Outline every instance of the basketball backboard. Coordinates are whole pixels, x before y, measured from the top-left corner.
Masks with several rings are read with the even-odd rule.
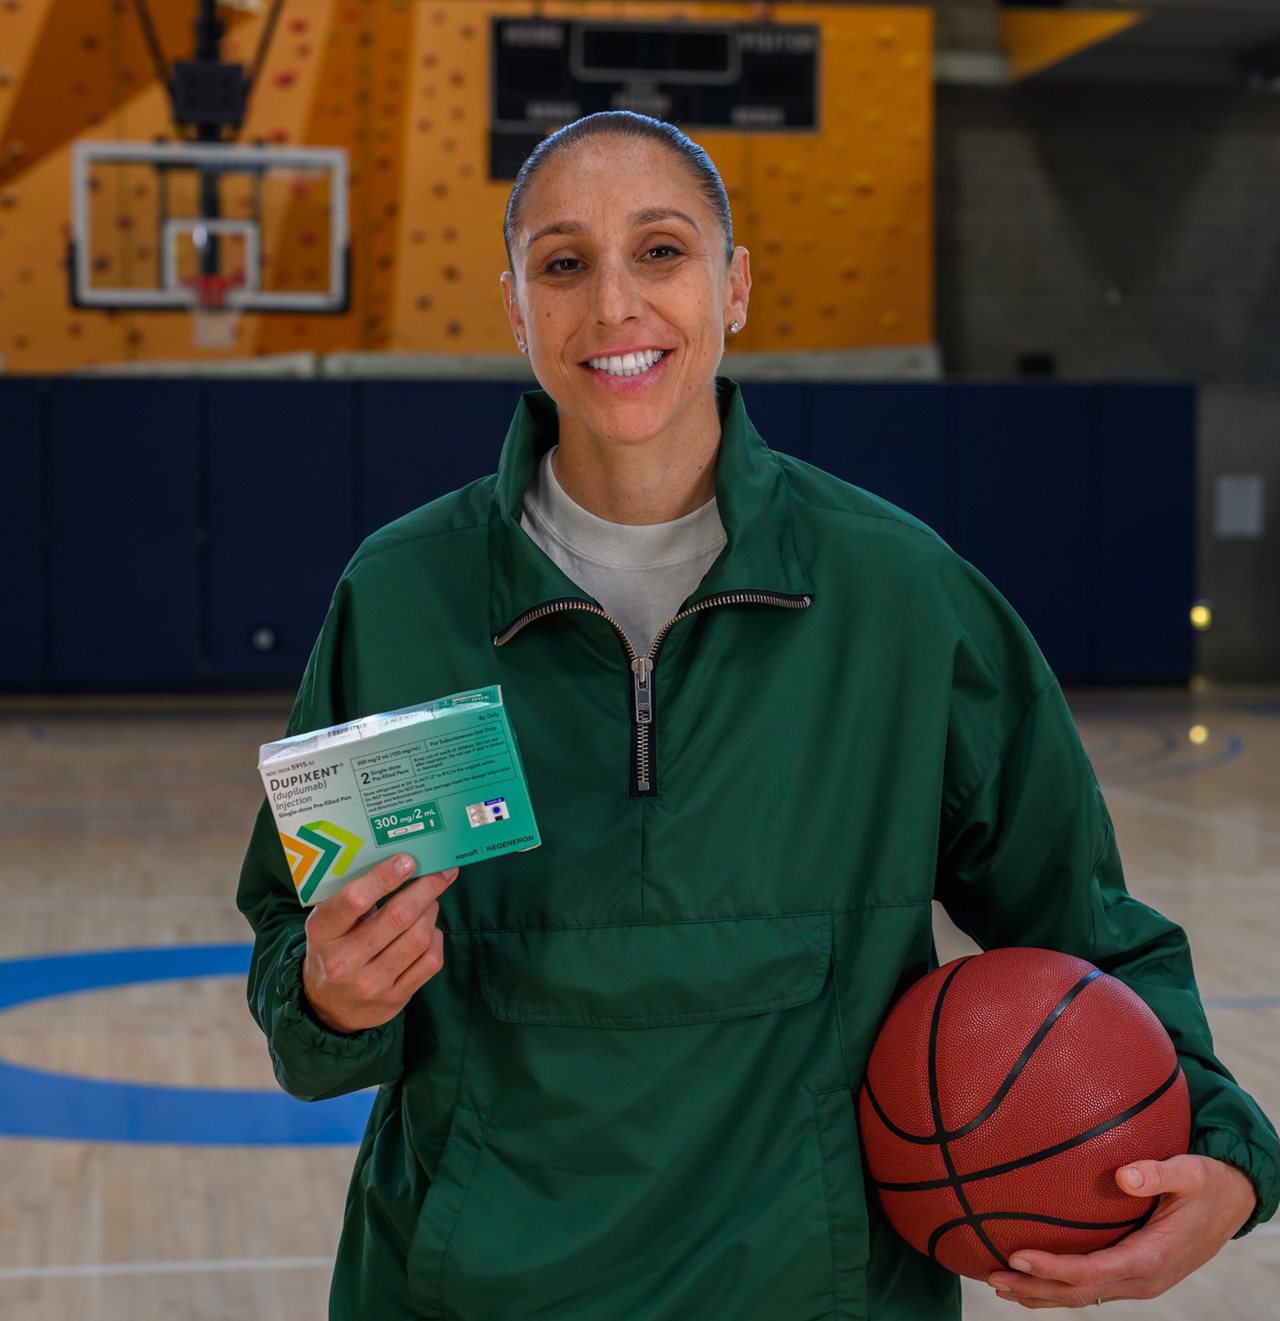
[[[339,149],[167,141],[147,143],[82,140],[73,145],[71,229],[68,262],[72,303],[78,307],[107,309],[190,310],[214,281],[225,290],[225,303],[239,312],[341,313],[347,309],[349,289],[348,171],[346,153]]]

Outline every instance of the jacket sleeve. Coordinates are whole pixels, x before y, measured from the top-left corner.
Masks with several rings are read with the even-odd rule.
[[[1259,1202],[1240,1235],[1274,1214],[1280,1195],[1280,1144],[1270,1121],[1217,1058],[1196,984],[1187,938],[1182,928],[1128,894],[1109,813],[1061,691],[1028,635],[1016,624],[1024,654],[991,667],[976,661],[960,664],[952,711],[936,895],[957,925],[983,947],[1026,946],[1054,949],[1082,957],[1128,984],[1155,1012],[1171,1036],[1188,1083],[1192,1116],[1191,1151],[1235,1164],[1252,1178]],[[1003,729],[992,746],[991,727]]]
[[[403,1014],[381,1026],[347,1035],[327,1029],[313,1014],[303,994],[302,977],[307,910],[300,905],[269,806],[262,802],[241,871],[236,904],[252,926],[255,936],[247,987],[250,1012],[265,1033],[277,1080],[285,1090],[301,1100],[320,1100],[399,1079],[403,1063]],[[348,580],[344,579],[336,590],[326,621],[308,662],[288,726],[289,734],[323,728],[352,717],[351,700],[355,683]]]

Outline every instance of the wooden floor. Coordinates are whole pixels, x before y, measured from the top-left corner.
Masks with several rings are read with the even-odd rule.
[[[10,700],[0,703],[0,1123],[0,1258],[0,1316],[6,1321],[312,1321],[324,1316],[328,1277],[353,1149],[350,1145],[236,1145],[118,1140],[143,1113],[130,1100],[117,1115],[110,1081],[99,1097],[91,1079],[133,1083],[143,1099],[173,1096],[156,1088],[273,1089],[263,1044],[244,1007],[241,978],[225,973],[139,983],[119,974],[119,962],[36,957],[137,947],[243,945],[249,934],[231,899],[241,851],[258,796],[254,768],[257,744],[280,734],[284,710],[277,700]],[[1112,808],[1132,890],[1188,927],[1220,1053],[1273,1116],[1280,1113],[1280,978],[1276,916],[1280,877],[1280,691],[1078,694],[1072,703]],[[1267,1225],[1161,1301],[1107,1306],[1110,1321],[1251,1321],[1280,1314],[1280,1237]],[[35,1079],[50,1090],[35,1097],[35,1126],[72,1123],[73,1133],[54,1137],[14,1137],[15,1096]],[[979,1284],[965,1290],[967,1317],[1015,1315]],[[92,1101],[95,1142],[75,1126],[84,1095]],[[225,1107],[207,1096],[200,1127],[228,1117],[231,1093]],[[939,920],[942,957],[961,952],[963,940]],[[64,1074],[90,1090],[68,1102],[53,1085]],[[81,977],[79,994],[49,995],[70,975]]]

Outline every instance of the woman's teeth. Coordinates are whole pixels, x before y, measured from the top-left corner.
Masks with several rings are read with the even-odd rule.
[[[646,372],[664,356],[665,351],[653,349],[619,356],[617,355],[589,359],[589,365],[594,369],[604,371],[615,376],[634,376]]]

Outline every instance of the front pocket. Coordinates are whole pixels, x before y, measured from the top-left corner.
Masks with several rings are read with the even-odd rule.
[[[408,1259],[409,1289],[416,1306],[423,1308],[422,1321],[439,1321],[443,1316],[442,1281],[450,1244],[459,1223],[486,1139],[487,1115],[462,1105],[456,1107],[442,1155],[430,1184],[409,1248]]]
[[[869,1240],[862,1171],[856,1127],[856,1114],[850,1089],[845,1087],[813,1094],[814,1119],[817,1132],[832,1249],[833,1317],[838,1321],[857,1321],[868,1316],[866,1274]]]
[[[824,914],[575,929],[472,932],[485,1012],[474,1016],[465,1087],[482,1112],[457,1116],[429,1199],[415,1261],[422,1311],[432,1318],[502,1321],[527,1314],[574,1321],[728,1318],[740,1321],[846,1321],[859,1317],[865,1247],[854,1115],[847,1087],[834,1099],[825,1090],[844,1075],[831,974],[831,918]]]

